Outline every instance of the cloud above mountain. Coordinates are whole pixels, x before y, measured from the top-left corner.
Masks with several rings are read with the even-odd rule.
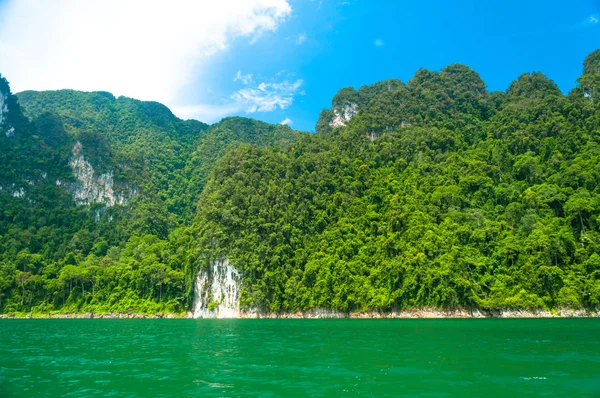
[[[248,114],[259,112],[270,112],[278,110],[284,110],[291,106],[295,98],[306,93],[302,89],[304,81],[300,79],[289,80],[292,75],[281,72],[274,77],[262,79],[256,84],[254,74],[243,74],[239,69],[232,81],[241,83],[243,87],[217,103],[209,104],[201,104],[182,106],[175,106],[172,110],[181,118],[193,118],[210,123],[217,121],[227,115],[243,113]]]
[[[8,78],[15,92],[28,89],[41,90],[69,88],[88,91],[103,90],[140,99],[159,101],[169,105],[174,103],[181,89],[203,73],[203,67],[214,54],[225,51],[235,38],[247,37],[250,42],[256,41],[265,32],[275,30],[291,13],[291,7],[286,0],[221,0],[217,2],[186,0],[167,2],[155,0],[106,0],[99,2],[72,0],[8,0],[0,6],[0,56],[3,75]],[[251,94],[245,101],[252,102]]]

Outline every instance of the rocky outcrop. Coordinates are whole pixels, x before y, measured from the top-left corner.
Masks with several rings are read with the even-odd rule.
[[[366,86],[362,86],[358,91],[351,87],[347,87],[339,90],[333,98],[330,110],[324,109],[322,110],[317,123],[316,128],[317,133],[322,134],[330,133],[336,128],[344,127],[358,112],[363,110],[373,99],[380,95],[393,92],[401,88],[405,87],[405,84],[396,79],[389,79],[389,80],[378,82],[374,84]]]
[[[6,117],[6,113],[8,113],[8,104],[7,102],[8,96],[0,90],[0,125],[3,125],[5,121]]]
[[[0,185],[0,191],[5,191],[9,192],[10,195],[15,198],[23,198],[26,194],[26,192],[24,188],[17,187],[15,183],[13,183],[6,186],[4,186]]]
[[[240,296],[241,276],[237,269],[226,260],[222,260],[214,261],[208,270],[201,269],[198,273],[195,284],[195,294],[193,308],[193,318],[239,318],[244,315],[240,312]]]
[[[537,310],[513,309],[486,310],[472,309],[458,309],[448,310],[432,308],[413,308],[400,311],[381,311],[375,310],[363,312],[353,312],[349,313],[327,308],[317,308],[305,311],[289,312],[262,312],[256,309],[240,310],[240,298],[242,277],[238,270],[225,259],[214,261],[208,269],[202,269],[198,272],[194,288],[194,299],[192,311],[188,313],[187,318],[255,318],[278,319],[300,318],[305,319],[334,318],[545,318],[568,317],[600,317],[600,310],[592,311],[581,309],[570,309],[566,308],[550,311],[541,309]]]
[[[69,163],[76,179],[75,183],[71,184],[70,190],[74,199],[78,205],[89,205],[95,203],[103,204],[107,207],[111,207],[117,205],[125,205],[135,194],[135,189],[131,189],[128,193],[120,192],[115,189],[114,179],[112,171],[107,172],[99,175],[95,172],[93,167],[84,157],[82,150],[82,144],[77,142],[72,151],[72,157]],[[62,184],[58,180],[57,185]]]
[[[0,130],[3,130],[7,138],[13,137],[15,131],[14,127],[8,125],[7,116],[9,110],[8,107],[8,99],[9,93],[5,93],[0,90]]]
[[[355,103],[350,103],[342,106],[338,108],[333,108],[333,115],[331,120],[329,124],[332,128],[336,128],[345,126],[358,111],[358,105]]]

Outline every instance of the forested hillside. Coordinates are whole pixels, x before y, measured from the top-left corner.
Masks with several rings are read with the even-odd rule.
[[[503,92],[489,92],[479,74],[463,65],[450,65],[439,72],[420,69],[407,84],[393,79],[358,89],[344,88],[333,100],[331,109],[322,111],[314,134],[301,134],[288,128],[242,118],[228,118],[214,125],[179,120],[164,106],[100,92],[86,93],[68,90],[11,94],[6,80],[0,77],[0,313],[99,312],[183,312],[191,308],[196,274],[226,259],[241,275],[241,308],[269,312],[292,312],[320,308],[346,312],[398,310],[427,307],[449,309],[597,309],[600,305],[600,52],[589,54],[576,87],[565,96],[543,73],[524,73]]]
[[[208,268],[212,260],[226,258],[244,274],[241,306],[271,312],[325,308],[348,312],[374,310],[390,311],[416,307],[497,309],[508,308],[545,309],[568,308],[597,308],[600,303],[600,49],[587,57],[579,84],[565,97],[554,83],[541,73],[524,73],[504,92],[489,92],[478,74],[464,65],[451,65],[438,72],[420,69],[407,85],[393,80],[357,90],[345,89],[334,99],[331,110],[322,112],[315,135],[303,137],[287,149],[240,146],[221,159],[202,193],[192,241],[198,268]]]
[[[177,118],[163,105],[153,102],[144,102],[103,92],[80,92],[68,90],[11,94],[7,80],[0,77],[1,115],[0,134],[0,313],[62,311],[128,311],[149,312],[184,310],[184,270],[187,265],[188,231],[198,196],[216,160],[229,148],[243,142],[255,145],[284,145],[298,138],[298,133],[286,126],[272,125],[244,118],[229,118],[211,126],[192,120],[183,121]]]

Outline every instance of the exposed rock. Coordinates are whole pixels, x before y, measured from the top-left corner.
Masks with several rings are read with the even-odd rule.
[[[336,128],[345,126],[358,111],[358,107],[356,103],[350,103],[338,108],[333,108],[333,116],[329,124],[332,128]]]
[[[7,104],[8,95],[0,91],[0,125],[3,125],[6,118],[6,114],[8,113],[8,102]]]
[[[239,309],[241,277],[236,268],[228,263],[227,259],[220,261],[214,261],[210,270],[200,270],[197,276],[195,287],[195,295],[193,309],[193,318],[238,318],[242,316]]]
[[[7,124],[7,114],[9,110],[8,107],[8,93],[4,93],[0,90],[0,129],[4,129],[6,137],[10,138],[10,137],[14,136],[15,129]]]
[[[78,205],[89,205],[95,203],[103,204],[108,207],[119,205],[125,205],[130,198],[135,195],[135,190],[131,189],[129,193],[117,192],[114,187],[113,171],[97,175],[92,166],[84,157],[82,150],[82,144],[77,142],[72,151],[72,157],[69,163],[76,178],[76,182],[71,185],[70,189],[74,199]],[[55,184],[62,185],[61,181],[57,180]]]

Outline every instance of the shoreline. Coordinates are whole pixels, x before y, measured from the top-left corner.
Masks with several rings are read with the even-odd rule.
[[[103,314],[89,313],[26,314],[0,314],[0,319],[446,319],[521,318],[600,318],[600,310],[592,311],[580,309],[557,309],[553,311],[543,310],[534,311],[530,310],[509,309],[499,310],[467,310],[463,309],[451,310],[442,310],[426,308],[386,312],[373,311],[350,313],[346,313],[329,310],[320,309],[291,313],[262,313],[255,311],[238,311],[232,316],[221,316],[216,312],[207,317],[195,317],[190,311],[186,314],[161,313],[153,314],[125,313],[107,313]]]
[[[254,312],[242,312],[235,318],[240,319],[470,319],[501,318],[505,319],[512,318],[595,318],[600,317],[600,310],[592,311],[584,310],[558,309],[552,312],[547,310],[541,310],[535,311],[511,309],[489,311],[477,310],[469,310],[459,309],[450,311],[426,308],[417,308],[400,311],[384,312],[374,311],[351,313],[346,313],[331,311],[315,310],[293,313],[271,313],[267,314]],[[219,319],[218,313],[214,318]]]
[[[185,314],[162,313],[152,314],[128,313],[101,313],[85,312],[83,313],[66,313],[44,314],[37,313],[29,314],[20,313],[0,314],[0,319],[177,319],[188,318]]]

